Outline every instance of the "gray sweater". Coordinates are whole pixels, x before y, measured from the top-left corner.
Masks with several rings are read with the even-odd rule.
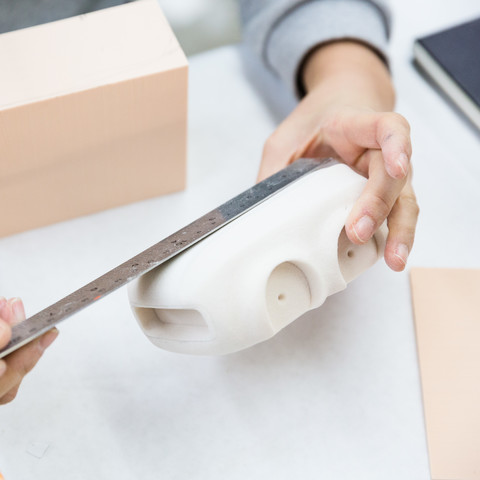
[[[386,0],[239,0],[243,25],[244,39],[247,45],[260,56],[265,66],[281,78],[290,88],[298,93],[297,80],[299,69],[305,56],[316,46],[322,43],[341,38],[355,39],[368,45],[385,58],[390,23]],[[133,0],[0,0],[0,33],[85,13],[123,3],[128,3]]]

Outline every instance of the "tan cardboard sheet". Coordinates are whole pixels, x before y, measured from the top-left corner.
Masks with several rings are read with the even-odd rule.
[[[415,268],[410,274],[416,330],[430,466],[433,480],[480,480],[480,270],[463,269]]]

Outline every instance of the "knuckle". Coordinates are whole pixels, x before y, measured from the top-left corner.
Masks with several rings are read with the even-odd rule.
[[[414,243],[415,235],[415,227],[410,225],[409,226],[403,225],[392,224],[388,221],[389,234],[392,236],[390,237],[395,239],[399,242],[406,244],[410,251]]]
[[[409,244],[413,243],[413,239],[415,236],[416,226],[416,222],[405,222],[405,219],[395,218],[388,218],[387,222],[390,234],[394,237],[398,237],[401,238],[403,242]]]
[[[405,131],[408,137],[410,133],[410,125],[406,118],[400,114],[396,112],[387,112],[379,118],[378,125],[379,129],[384,132],[386,137],[390,136],[392,133],[392,129],[400,127]]]
[[[375,218],[381,218],[382,220],[387,217],[391,210],[391,206],[387,200],[380,195],[371,195],[368,200],[369,209]]]
[[[389,123],[393,123],[398,124],[405,128],[408,131],[410,131],[410,125],[409,123],[404,116],[396,112],[389,112],[388,115],[388,119]]]
[[[395,113],[395,119],[398,123],[403,126],[408,133],[409,133],[411,129],[410,125],[407,119],[403,116],[401,114]]]
[[[336,113],[328,116],[324,119],[321,125],[321,129],[325,131],[329,137],[338,136],[339,132],[343,131],[343,124],[344,120],[341,114]]]
[[[409,193],[401,196],[399,200],[400,200],[402,207],[404,207],[416,217],[418,217],[420,212],[420,209],[415,196],[413,193]]]

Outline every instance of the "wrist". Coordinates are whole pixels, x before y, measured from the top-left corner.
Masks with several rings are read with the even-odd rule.
[[[339,41],[323,45],[313,51],[307,56],[302,69],[300,78],[308,95],[316,95],[325,106],[350,106],[379,111],[390,111],[394,108],[395,98],[394,90],[389,72],[383,60],[370,48],[360,43],[353,41]]]

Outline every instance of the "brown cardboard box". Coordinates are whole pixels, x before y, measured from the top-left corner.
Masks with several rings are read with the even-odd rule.
[[[186,167],[187,90],[187,61],[156,1],[144,0],[26,29],[0,35],[0,237],[85,214],[179,190],[185,187]]]

